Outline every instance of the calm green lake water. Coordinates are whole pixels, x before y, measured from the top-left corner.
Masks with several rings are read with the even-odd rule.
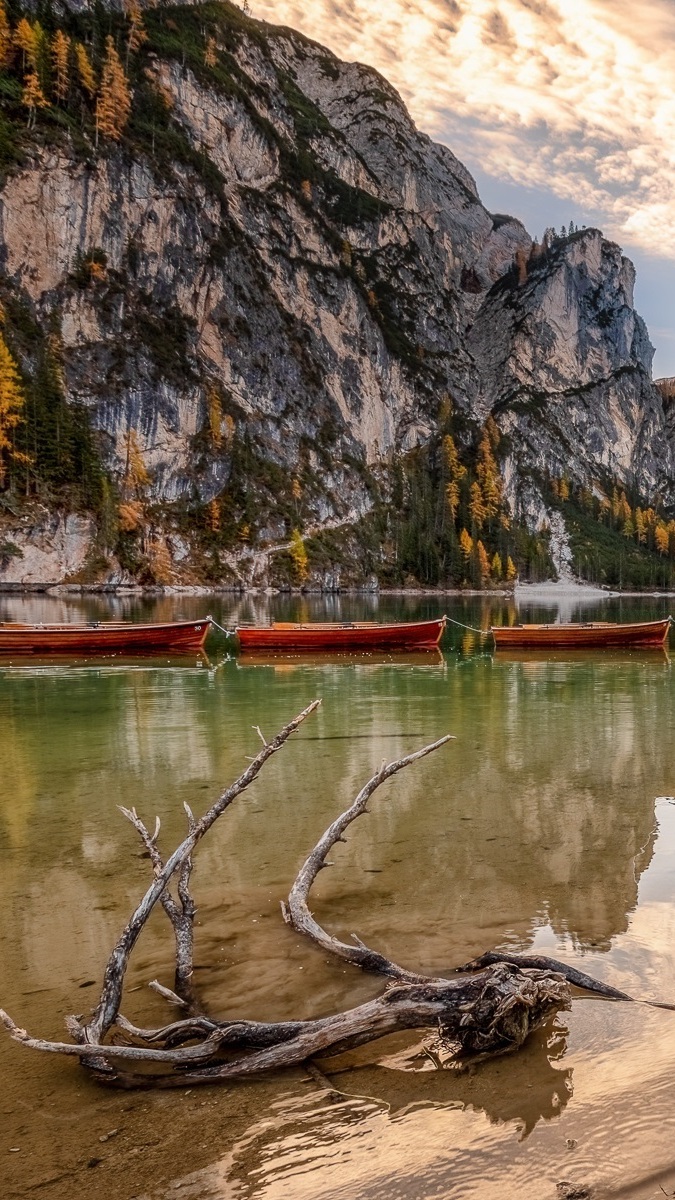
[[[451,731],[457,740],[387,784],[314,886],[314,908],[322,923],[346,939],[353,933],[413,969],[440,973],[495,945],[554,954],[639,997],[675,1000],[675,681],[667,653],[498,654],[471,632],[454,628],[440,654],[264,660],[227,657],[224,638],[208,641],[209,660],[0,663],[0,843],[4,918],[0,930],[0,1004],[33,1033],[60,1038],[64,1015],[92,1007],[108,951],[148,880],[148,865],[116,805],[135,805],[150,823],[159,814],[165,850],[183,837],[183,800],[200,813],[257,749],[256,724],[269,736],[317,696],[324,704],[207,837],[196,858],[197,981],[214,1013],[265,1019],[319,1015],[379,993],[380,981],[329,961],[285,926],[278,910],[308,849],[379,764]],[[433,1069],[420,1034],[382,1041],[327,1066],[344,1099],[336,1104],[299,1070],[257,1084],[171,1093],[106,1093],[70,1061],[38,1055],[0,1039],[0,1190],[3,1197],[228,1200],[406,1198],[557,1200],[561,1180],[591,1188],[593,1197],[654,1197],[675,1191],[675,1012],[578,998],[570,1012],[534,1037],[523,1051],[466,1072]],[[73,599],[0,597],[0,618],[50,620],[113,616],[158,619],[212,614],[227,627],[241,620],[428,617],[443,612],[476,627],[509,618],[509,601],[426,597]],[[166,1004],[145,986],[152,977],[172,983],[172,942],[158,912],[132,959],[124,1013],[142,1024],[166,1021]],[[668,612],[668,600],[608,600],[583,609],[583,616],[630,620]],[[519,610],[524,619],[554,619],[553,603]],[[562,618],[580,616],[570,600]]]

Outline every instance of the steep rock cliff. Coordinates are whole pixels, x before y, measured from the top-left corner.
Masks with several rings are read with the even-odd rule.
[[[212,556],[210,578],[250,578],[256,548],[286,542],[294,525],[314,529],[353,522],[391,499],[391,469],[400,456],[429,441],[437,429],[439,410],[450,396],[466,446],[490,413],[503,433],[502,464],[511,511],[536,528],[547,515],[539,481],[549,473],[585,483],[615,479],[648,499],[671,488],[673,461],[662,396],[650,383],[651,346],[632,299],[633,267],[597,230],[582,231],[533,257],[531,239],[518,220],[490,214],[481,203],[472,177],[452,153],[417,130],[395,90],[371,68],[343,62],[297,33],[252,21],[228,3],[147,11],[148,38],[135,79],[134,113],[124,143],[84,151],[76,139],[44,133],[29,140],[0,193],[0,258],[5,285],[44,331],[57,328],[67,401],[88,411],[109,473],[123,490],[132,433],[147,472],[146,501],[181,579],[200,578],[193,532],[209,503],[217,501],[221,538]],[[6,518],[5,538],[20,549],[27,543],[19,523]],[[5,578],[23,577],[17,553],[5,562]],[[105,547],[98,571],[122,577]],[[205,63],[207,37],[214,46],[212,66]]]

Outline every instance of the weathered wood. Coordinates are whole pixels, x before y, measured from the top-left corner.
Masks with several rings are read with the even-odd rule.
[[[163,894],[170,880],[192,854],[197,844],[234,800],[253,782],[268,759],[281,749],[290,736],[320,704],[321,700],[315,700],[285,727],[270,743],[263,748],[238,779],[224,791],[207,812],[194,825],[188,835],[172,854],[145,894],[129,921],[111,954],[106,966],[101,997],[91,1020],[82,1027],[85,1040],[91,1044],[99,1044],[114,1022],[120,1007],[123,983],[129,956],[154,906]]]
[[[344,834],[351,823],[368,811],[367,805],[374,792],[387,780],[401,770],[438,749],[454,738],[447,735],[420,750],[388,764],[384,763],[359,792],[352,805],[335,820],[322,836],[299,871],[283,910],[285,919],[299,932],[308,936],[324,950],[362,968],[402,981],[418,984],[428,977],[406,970],[369,948],[354,935],[355,945],[347,945],[326,932],[318,923],[310,912],[307,902],[309,891],[319,871],[326,866],[326,857],[336,844],[345,841]]]

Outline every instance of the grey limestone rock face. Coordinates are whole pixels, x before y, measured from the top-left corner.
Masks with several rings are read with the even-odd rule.
[[[451,151],[417,130],[396,91],[368,66],[346,63],[291,31],[258,26],[255,38],[241,31],[229,51],[237,62],[239,95],[209,89],[177,61],[155,57],[151,69],[177,124],[211,172],[177,161],[168,180],[147,158],[114,152],[85,163],[64,149],[35,151],[7,179],[0,195],[0,249],[4,273],[43,321],[60,313],[69,398],[88,405],[113,472],[123,472],[125,437],[134,429],[160,504],[191,497],[205,503],[226,488],[233,468],[228,440],[206,445],[208,395],[213,386],[258,460],[292,474],[301,461],[311,466],[314,482],[306,518],[319,526],[366,513],[373,502],[367,472],[384,480],[391,460],[428,439],[445,394],[474,423],[492,413],[509,441],[504,471],[513,511],[532,512],[533,473],[549,470],[583,482],[612,475],[648,495],[673,489],[673,414],[651,381],[651,345],[633,305],[633,269],[618,248],[592,229],[562,240],[520,272],[532,249],[531,237],[517,219],[493,216],[481,204],[473,178]],[[73,285],[74,264],[95,248],[106,254],[106,279],[85,288]]]

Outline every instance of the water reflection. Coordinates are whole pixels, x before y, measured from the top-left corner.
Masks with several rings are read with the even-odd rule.
[[[184,834],[183,800],[200,812],[258,749],[257,724],[268,737],[318,694],[325,703],[200,849],[194,880],[199,909],[196,943],[199,985],[213,1011],[265,1019],[317,1015],[356,1003],[380,990],[380,982],[327,961],[281,922],[278,904],[315,839],[379,764],[451,731],[458,740],[387,785],[317,883],[314,910],[325,925],[346,939],[354,932],[410,967],[439,972],[499,943],[557,953],[632,993],[675,998],[675,960],[672,956],[674,807],[663,800],[655,833],[654,799],[675,794],[675,693],[668,659],[660,654],[492,655],[474,633],[459,630],[442,656],[359,656],[263,662],[224,658],[216,665],[155,662],[0,665],[0,835],[9,919],[0,930],[1,1001],[35,1031],[59,1036],[61,1014],[86,1007],[109,948],[148,881],[148,865],[115,806],[135,804],[150,822],[159,813],[165,850]],[[216,1157],[229,1163],[213,1185],[220,1198],[230,1176],[243,1195],[331,1196],[333,1167],[345,1181],[335,1196],[475,1196],[491,1193],[542,1199],[532,1161],[551,1178],[568,1178],[561,1120],[594,1147],[581,1165],[603,1161],[603,1139],[612,1141],[612,1095],[622,1095],[622,1139],[613,1143],[617,1163],[634,1127],[641,1131],[631,1164],[664,1160],[629,1096],[639,1077],[667,1124],[675,1056],[672,1015],[639,1007],[576,1005],[570,1017],[571,1055],[560,1062],[542,1034],[521,1054],[468,1076],[419,1069],[414,1040],[358,1060],[338,1082],[365,1097],[329,1107],[295,1079],[218,1093],[218,1145],[167,1138],[150,1162],[173,1179]],[[8,1084],[6,1132],[12,1146],[24,1138],[19,1102],[39,1108],[47,1091],[68,1097],[77,1172],[62,1185],[69,1200],[92,1194],[79,1140],[92,1111],[107,1113],[88,1153],[101,1157],[98,1134],[124,1123],[135,1130],[145,1117],[122,1118],[117,1096],[99,1100],[70,1063],[43,1062],[32,1071],[22,1049],[2,1041],[0,1067]],[[78,598],[76,608],[99,618],[114,605],[134,617],[200,616],[208,606],[225,626],[237,612],[298,616],[298,597],[206,598]],[[155,975],[171,983],[171,940],[158,913],[132,962],[127,1016],[156,1024],[166,1012],[144,985]],[[146,1150],[96,1185],[114,1200],[151,1192],[140,1182]],[[506,600],[452,601],[457,619],[478,626],[517,615]],[[58,1174],[66,1150],[37,1121],[31,1132],[33,1154],[46,1163],[34,1184]],[[192,1099],[180,1093],[149,1107],[148,1126],[178,1128]],[[3,597],[2,611],[37,605],[43,620],[73,615],[72,599]],[[438,597],[377,601],[380,617],[434,615]],[[340,598],[340,611],[311,596],[304,614],[363,616],[377,598]],[[524,1132],[532,1130],[511,1193],[502,1186]],[[250,1130],[234,1150],[231,1128]],[[202,1177],[194,1197],[211,1194]],[[263,1136],[261,1120],[281,1123]]]
[[[344,1092],[314,1092],[304,1099],[294,1094],[261,1119],[224,1159],[195,1174],[174,1181],[174,1188],[184,1200],[247,1200],[339,1195],[398,1196],[446,1195],[449,1184],[457,1196],[473,1168],[463,1149],[454,1145],[454,1130],[460,1112],[485,1117],[491,1126],[505,1126],[522,1143],[539,1123],[558,1119],[573,1095],[571,1068],[558,1066],[565,1049],[566,1026],[552,1025],[533,1036],[522,1054],[490,1062],[479,1072],[425,1069],[423,1087],[410,1052],[389,1055],[377,1066],[352,1067],[347,1071],[328,1065],[331,1084]],[[420,1121],[428,1123],[433,1112],[434,1136],[421,1145],[416,1138]]]

